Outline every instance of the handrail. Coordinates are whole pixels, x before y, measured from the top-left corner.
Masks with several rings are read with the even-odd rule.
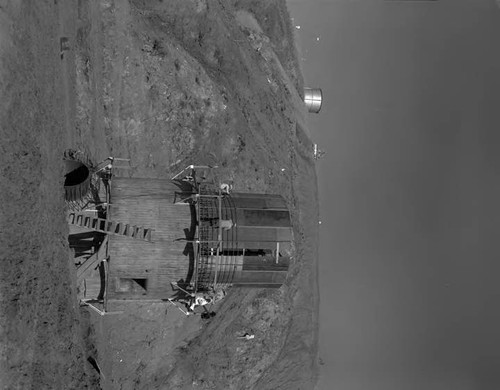
[[[215,267],[214,278],[214,286],[217,284],[218,268],[220,261],[220,251],[222,243],[222,227],[220,221],[221,223],[222,217],[222,195],[220,190],[219,188],[218,205],[218,222],[219,220],[218,227],[218,243],[216,251]]]

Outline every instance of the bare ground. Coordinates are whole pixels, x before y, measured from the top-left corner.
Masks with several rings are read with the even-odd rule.
[[[97,387],[97,379],[86,359],[90,355],[97,357],[103,373],[101,387],[116,389],[194,388],[215,389],[312,389],[316,380],[318,295],[316,270],[318,214],[317,183],[301,98],[303,84],[296,58],[292,28],[284,1],[127,1],[63,2],[43,1],[0,4],[1,92],[2,169],[0,194],[2,203],[2,263],[1,274],[2,385],[7,388],[74,388]],[[240,191],[280,193],[285,197],[292,212],[296,251],[286,284],[278,290],[233,289],[209,322],[187,317],[163,303],[149,303],[126,307],[123,313],[101,317],[78,309],[67,245],[62,194],[62,151],[69,146],[86,151],[96,162],[109,155],[131,158],[132,168],[122,175],[168,178],[189,163],[219,164],[218,175]],[[71,49],[60,58],[58,38],[62,35],[69,37]],[[242,341],[235,336],[243,330],[255,334],[255,340]]]
[[[0,4],[1,35],[0,46],[0,133],[0,157],[1,161],[0,192],[1,212],[0,251],[0,340],[0,371],[1,387],[7,389],[56,388],[84,388],[90,385],[90,373],[86,371],[85,358],[79,322],[79,314],[72,281],[74,270],[70,267],[62,188],[63,179],[61,159],[67,136],[65,122],[63,81],[61,77],[62,66],[59,55],[59,44],[58,10],[54,3],[48,1],[26,2],[2,2]]]

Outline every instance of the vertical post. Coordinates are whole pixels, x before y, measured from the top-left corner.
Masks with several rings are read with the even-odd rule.
[[[216,253],[215,266],[214,283],[214,287],[217,283],[217,280],[218,268],[220,257],[220,250],[222,243],[222,228],[221,224],[222,214],[222,200],[221,191],[219,187],[218,204],[218,243]]]
[[[107,310],[108,297],[109,279],[109,265],[107,260],[109,257],[109,245],[106,245],[106,250],[105,254],[106,258],[102,261],[104,266],[104,282],[105,286],[104,290],[103,305],[104,312],[108,311]]]

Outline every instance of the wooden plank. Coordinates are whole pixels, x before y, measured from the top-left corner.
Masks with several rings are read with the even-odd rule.
[[[77,278],[79,284],[80,280],[85,277],[89,270],[91,271],[99,262],[105,258],[108,241],[108,237],[106,236],[100,246],[98,251],[91,256],[80,265],[77,269]]]
[[[284,210],[288,210],[285,200],[279,195],[259,194],[243,194],[232,194],[231,198],[233,201],[236,208],[255,209],[265,209]]]
[[[251,209],[237,209],[237,222],[238,226],[248,226],[271,227],[291,227],[290,217],[288,211],[284,210],[273,210]]]
[[[133,238],[151,242],[153,229],[135,225],[131,227],[127,224],[118,221],[92,217],[81,213],[70,213],[68,216],[68,221],[71,226],[76,226],[80,228],[115,235],[122,235]]]

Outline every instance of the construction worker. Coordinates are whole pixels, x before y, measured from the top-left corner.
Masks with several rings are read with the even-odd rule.
[[[232,220],[228,220],[223,219],[219,220],[219,227],[223,229],[224,230],[228,230],[232,228],[235,225]]]
[[[195,296],[191,298],[191,302],[189,305],[189,311],[193,312],[196,307],[199,306],[203,306],[203,307],[211,303],[212,302],[212,298],[206,297],[200,294],[195,294]]]
[[[196,307],[201,306],[206,310],[204,311],[208,311],[205,306],[212,303],[212,298],[206,296],[202,294],[191,294],[188,299],[184,298],[180,298],[176,300],[179,302],[185,304],[187,309],[187,313],[192,314],[193,314]]]
[[[229,194],[232,189],[232,185],[226,183],[222,183],[220,186],[221,193],[224,194]]]
[[[185,311],[176,305],[179,309],[183,311],[187,315],[196,314],[194,311],[196,307],[201,306],[203,307],[204,311],[202,314],[202,318],[210,318],[215,316],[215,312],[210,312],[206,306],[210,304],[211,305],[224,298],[225,292],[223,289],[219,288],[210,292],[200,293],[194,293],[184,289],[176,283],[172,283],[172,285],[184,292],[188,296],[184,298],[177,298],[176,301],[182,303],[186,306],[186,311]],[[175,305],[174,300],[169,298],[168,300]]]
[[[210,226],[217,228],[221,228],[224,230],[229,230],[237,224],[233,222],[233,221],[229,219],[210,218],[208,219]]]

